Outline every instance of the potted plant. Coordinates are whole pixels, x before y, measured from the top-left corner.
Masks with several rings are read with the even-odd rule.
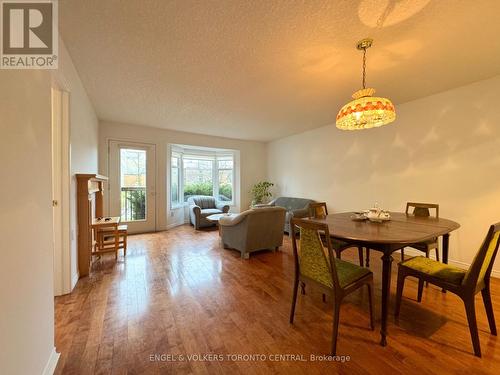
[[[274,184],[270,182],[266,181],[261,181],[253,186],[251,190],[252,197],[252,201],[251,205],[254,206],[256,205],[268,203],[269,199],[272,195],[270,191],[270,188],[275,185]]]

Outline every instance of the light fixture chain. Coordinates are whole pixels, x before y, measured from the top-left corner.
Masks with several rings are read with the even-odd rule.
[[[366,87],[366,48],[363,48],[363,69],[362,86],[364,90]]]

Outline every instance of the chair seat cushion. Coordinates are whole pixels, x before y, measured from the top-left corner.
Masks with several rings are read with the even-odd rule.
[[[218,214],[223,213],[223,211],[218,209],[202,209],[200,213],[202,217],[206,217],[214,214]]]
[[[431,276],[453,284],[460,284],[465,276],[466,270],[465,270],[452,266],[421,256],[417,256],[400,263],[400,266],[403,266],[423,274]]]
[[[339,281],[341,287],[343,288],[349,285],[367,275],[371,273],[371,272],[368,268],[364,268],[356,265],[352,263],[335,258],[335,262]]]

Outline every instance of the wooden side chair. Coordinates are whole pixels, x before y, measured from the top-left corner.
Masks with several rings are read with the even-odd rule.
[[[326,202],[314,202],[309,204],[309,218],[324,219],[328,215],[328,211],[327,207]],[[332,237],[330,240],[332,247],[336,254],[337,258],[341,259],[341,255],[342,251],[355,246],[347,242],[336,239]],[[360,266],[363,267],[363,247],[357,246],[358,250],[359,262]],[[322,240],[325,241],[325,237],[326,236],[322,235]]]
[[[96,234],[96,241],[95,246],[96,252],[115,252],[115,259],[117,259],[119,249],[123,249],[123,255],[126,256],[127,248],[127,244],[128,228],[126,224],[123,224],[116,227],[105,227],[97,229]]]
[[[406,215],[410,215],[410,209],[413,208],[412,214],[416,217],[430,217],[431,215],[430,211],[432,208],[435,212],[434,218],[439,218],[439,204],[420,203],[408,202],[406,205],[406,209],[405,211]],[[425,253],[427,258],[429,258],[429,254],[431,250],[435,250],[436,256],[436,260],[439,261],[440,260],[439,253],[439,247],[438,238],[433,238],[424,242],[413,244],[408,247],[414,248],[421,251]],[[404,249],[401,249],[401,258],[404,262]]]
[[[306,220],[292,218],[291,223],[292,230],[298,227],[300,231],[300,237],[297,241],[296,236],[292,236],[292,242],[295,264],[295,274],[293,294],[290,316],[290,323],[293,324],[299,282],[312,284],[317,286],[325,293],[331,296],[334,304],[333,328],[331,354],[336,356],[336,345],[339,325],[340,307],[342,301],[345,296],[366,285],[368,289],[370,316],[370,328],[374,330],[373,311],[373,274],[370,270],[334,257],[331,242],[326,240],[326,252],[320,236],[322,232],[329,238],[328,225],[317,223]]]
[[[481,357],[480,345],[475,312],[475,294],[481,292],[487,315],[491,334],[497,335],[496,327],[490,292],[490,276],[499,245],[500,229],[500,223],[491,225],[480,248],[468,270],[464,270],[421,256],[415,257],[400,263],[398,268],[397,294],[396,298],[395,315],[399,314],[405,278],[411,276],[418,278],[418,302],[421,302],[424,280],[459,296],[464,303],[475,356]]]

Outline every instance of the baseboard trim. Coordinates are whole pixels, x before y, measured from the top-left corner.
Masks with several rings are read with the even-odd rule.
[[[51,353],[47,363],[42,373],[42,375],[53,375],[55,371],[60,355],[61,354],[56,352],[56,348],[54,347]]]
[[[72,292],[76,285],[79,279],[79,275],[78,270],[73,276],[71,282],[71,288],[70,293]]]
[[[464,269],[468,269],[470,266],[470,264],[465,262],[458,261],[451,259],[449,259],[448,264]],[[418,256],[423,254],[423,253],[417,250],[408,247],[404,249],[405,255]],[[497,270],[493,269],[491,275],[491,277],[498,278],[500,278],[500,270]],[[435,259],[435,254],[436,253],[432,252],[430,254],[430,258]],[[397,251],[398,254],[401,251]]]
[[[178,222],[180,223],[176,223],[168,224],[167,226],[167,230],[170,229],[186,224],[185,222]]]

